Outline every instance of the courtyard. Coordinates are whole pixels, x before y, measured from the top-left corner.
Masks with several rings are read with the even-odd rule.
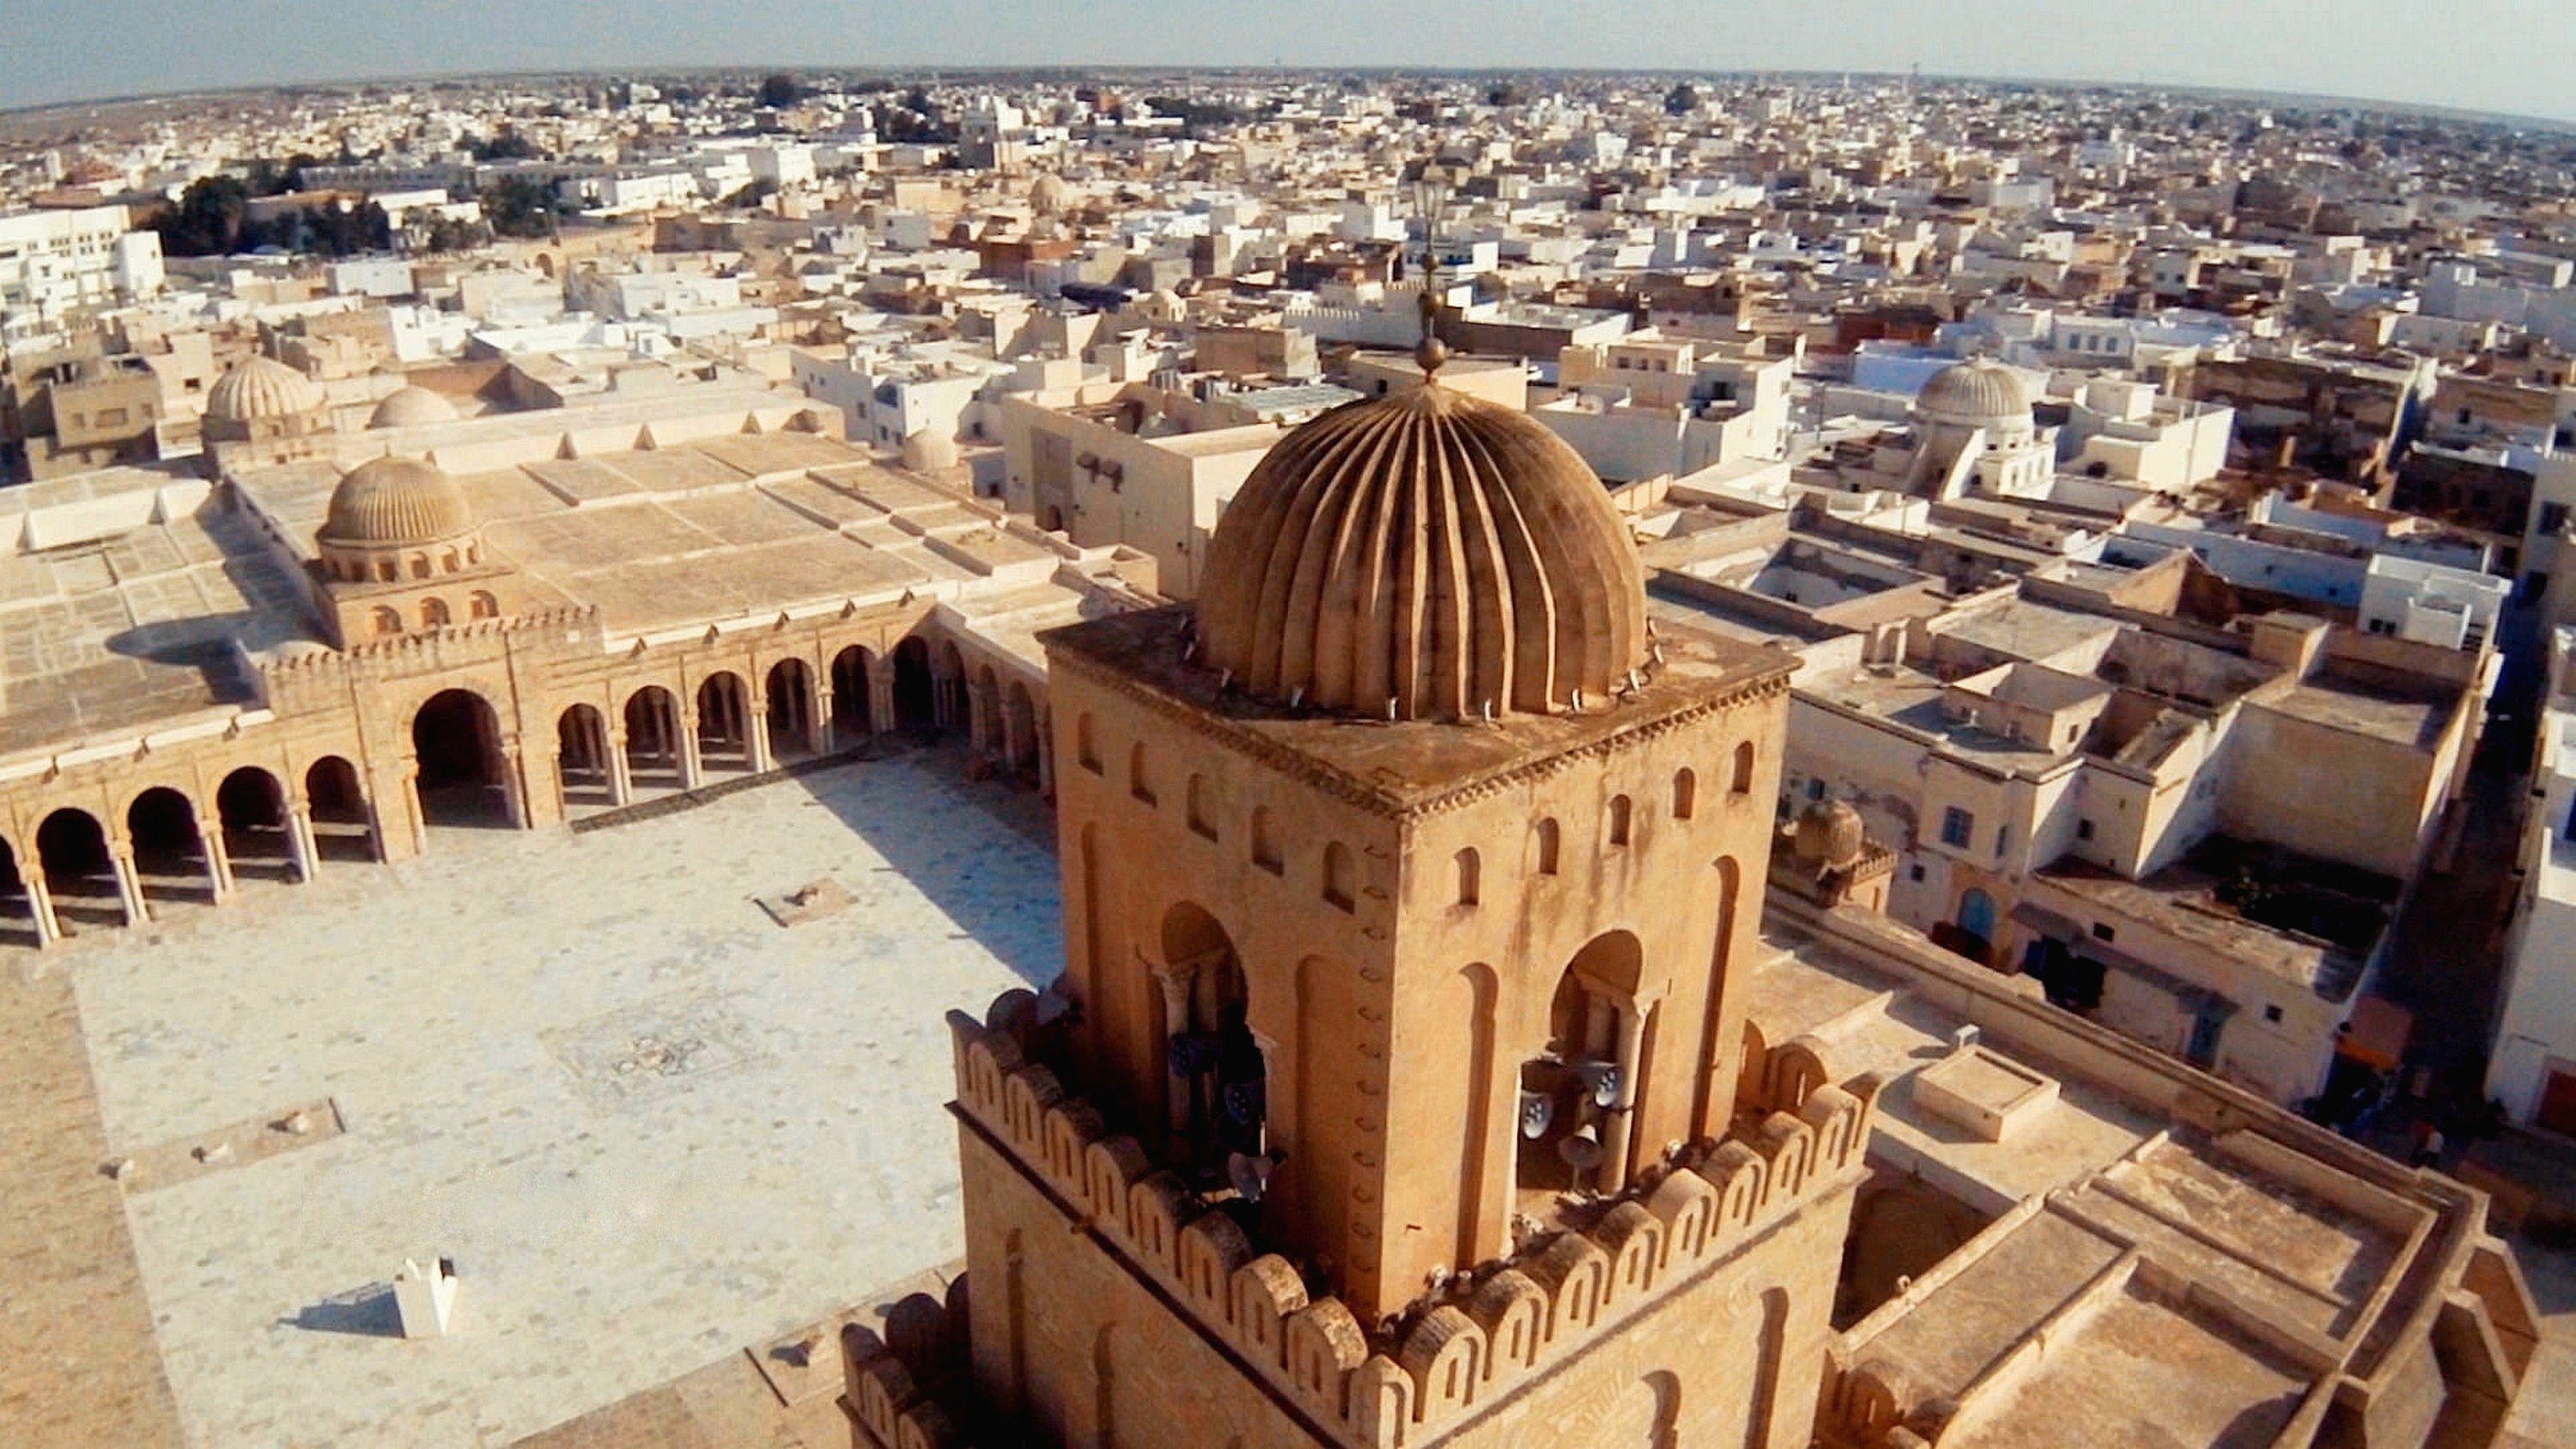
[[[1042,985],[1060,966],[1057,869],[1034,797],[958,781],[955,757],[931,752],[845,766],[727,796],[698,809],[591,833],[440,830],[417,861],[328,866],[313,886],[257,883],[239,906],[174,911],[147,930],[102,932],[47,961],[73,981],[110,1160],[132,1159],[121,1188],[142,1284],[184,1436],[200,1445],[499,1445],[820,1320],[877,1287],[955,1257],[961,1248],[945,1009],[977,1010],[1010,984]],[[405,1258],[456,1260],[461,1288],[450,1337],[400,1339],[385,1288]],[[823,909],[783,927],[763,905],[818,881]]]

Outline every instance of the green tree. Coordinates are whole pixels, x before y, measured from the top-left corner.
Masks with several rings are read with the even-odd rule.
[[[1677,116],[1687,115],[1698,107],[1700,98],[1696,88],[1688,82],[1678,82],[1669,90],[1664,100],[1664,106],[1668,115]]]
[[[242,248],[250,189],[241,177],[217,174],[190,182],[177,205],[156,221],[165,252],[180,256],[226,255]]]
[[[554,236],[561,205],[553,189],[537,178],[509,175],[482,193],[481,201],[489,224],[496,235],[523,238]]]
[[[761,82],[758,92],[758,101],[761,106],[772,109],[785,109],[795,106],[802,98],[802,89],[796,77],[784,73],[770,74]]]

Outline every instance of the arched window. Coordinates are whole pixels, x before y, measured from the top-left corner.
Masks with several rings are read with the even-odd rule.
[[[1745,741],[1737,746],[1734,753],[1730,792],[1737,795],[1748,794],[1753,790],[1755,763],[1755,752],[1753,742]]]
[[[1535,828],[1537,857],[1536,872],[1545,876],[1558,874],[1560,834],[1557,822],[1551,818],[1538,821]]]
[[[415,579],[425,579],[431,576],[430,562],[426,555],[413,555],[410,561],[411,576]]]
[[[1102,774],[1103,768],[1097,747],[1093,717],[1087,713],[1082,713],[1077,720],[1077,751],[1078,761],[1083,768],[1095,774]]]
[[[1480,900],[1480,856],[1473,847],[1460,850],[1455,857],[1457,882],[1456,904],[1463,906],[1477,905]]]
[[[1691,819],[1695,808],[1696,779],[1693,770],[1685,768],[1676,773],[1673,782],[1673,801],[1672,812],[1675,819]]]
[[[375,633],[379,635],[390,635],[399,634],[404,631],[403,619],[400,613],[391,607],[379,606],[373,610],[373,625]]]
[[[1337,841],[1329,844],[1324,853],[1323,895],[1327,902],[1347,912],[1354,910],[1357,892],[1355,861],[1349,847]]]
[[[1272,814],[1267,807],[1256,807],[1251,818],[1251,845],[1250,856],[1253,864],[1275,875],[1282,874],[1284,869],[1283,859],[1275,837]]]
[[[1149,778],[1146,745],[1140,741],[1132,747],[1130,757],[1130,788],[1133,798],[1149,805],[1156,804],[1156,798]]]
[[[1609,844],[1615,847],[1623,847],[1629,845],[1632,809],[1631,799],[1624,794],[1613,798],[1609,806],[1608,834]]]
[[[377,568],[378,578],[380,582],[393,582],[399,580],[399,568],[397,562],[391,559],[378,560]]]
[[[1188,781],[1186,802],[1187,824],[1193,832],[1211,841],[1218,839],[1212,793],[1204,776],[1193,774]]]
[[[469,600],[469,616],[478,619],[496,618],[499,614],[496,596],[489,592],[477,590],[472,593]]]
[[[459,570],[459,555],[455,550],[451,549],[444,553],[441,562],[441,572],[452,574]]]
[[[466,562],[470,565],[479,565],[481,561],[479,543],[468,543],[466,550]]]
[[[447,627],[451,622],[450,611],[442,599],[430,598],[421,601],[422,628],[429,629]]]

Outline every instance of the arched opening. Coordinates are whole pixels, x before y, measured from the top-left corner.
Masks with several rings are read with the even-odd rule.
[[[1752,742],[1745,741],[1738,744],[1734,751],[1729,793],[1737,795],[1749,794],[1753,789],[1755,769],[1755,749]]]
[[[748,772],[753,766],[747,683],[738,675],[728,671],[709,675],[698,688],[696,727],[702,768]]]
[[[812,755],[817,750],[812,727],[813,703],[809,670],[802,660],[790,658],[773,665],[766,677],[766,709],[772,756],[783,761]]]
[[[1005,738],[1011,751],[1013,768],[1029,783],[1034,784],[1042,778],[1039,758],[1047,743],[1040,738],[1037,713],[1033,698],[1024,681],[1014,680],[1009,687],[1004,705]]]
[[[677,789],[685,787],[683,751],[676,698],[667,689],[649,684],[630,695],[624,706],[625,749],[629,778],[636,788]]]
[[[380,636],[397,635],[404,632],[404,622],[401,614],[391,607],[379,606],[372,611],[372,626],[375,633]]]
[[[1456,876],[1456,904],[1463,906],[1479,905],[1481,865],[1479,853],[1472,847],[1459,850],[1455,856]]]
[[[1044,532],[1063,532],[1063,522],[1062,511],[1059,506],[1050,504],[1043,509],[1040,516],[1040,526]]]
[[[216,795],[217,816],[225,851],[235,877],[250,876],[289,882],[296,877],[295,845],[283,787],[272,773],[259,767],[245,766],[232,771],[219,785]]]
[[[1538,1055],[1522,1063],[1519,1146],[1515,1178],[1523,1211],[1549,1221],[1554,1195],[1563,1192],[1615,1191],[1624,1184],[1631,1113],[1647,1010],[1636,998],[1642,972],[1642,948],[1635,935],[1614,930],[1590,942],[1567,963],[1551,996],[1547,1039]]]
[[[872,733],[872,706],[870,682],[877,665],[872,653],[859,645],[842,649],[834,658],[830,668],[832,695],[832,721],[836,740],[845,748],[863,744]]]
[[[1980,888],[1970,887],[1960,898],[1955,927],[1964,940],[1951,944],[1951,948],[1982,962],[1989,959],[1997,921],[1997,907],[1992,897]]]
[[[1167,1123],[1176,1147],[1204,1167],[1225,1167],[1237,1186],[1256,1199],[1267,1176],[1266,1064],[1247,1024],[1248,994],[1239,957],[1229,934],[1207,910],[1183,901],[1167,910],[1161,932],[1163,967],[1158,973],[1162,1013],[1159,1035],[1166,1050]]]
[[[1741,871],[1733,857],[1720,857],[1714,864],[1717,875],[1718,914],[1711,950],[1704,1036],[1706,1057],[1702,1065],[1702,1077],[1694,1089],[1694,1131],[1713,1138],[1723,1132],[1732,1109],[1720,1091],[1726,1080],[1721,1031],[1737,924]],[[1747,1051],[1746,1058],[1759,1061],[1760,1051]],[[1747,1060],[1739,1059],[1738,1071],[1746,1070]]]
[[[1692,770],[1685,768],[1678,771],[1674,777],[1672,814],[1675,819],[1692,819],[1695,807],[1696,777]]]
[[[127,833],[133,849],[137,883],[148,904],[188,900],[212,904],[218,892],[214,863],[208,857],[192,800],[171,787],[154,787],[137,796],[127,809]]]
[[[1077,759],[1082,768],[1094,774],[1101,774],[1103,769],[1097,745],[1094,719],[1086,712],[1078,715],[1076,732],[1077,738]]]
[[[918,636],[909,636],[899,642],[894,652],[893,710],[897,726],[914,730],[938,724],[937,689],[932,669],[929,643]],[[953,659],[956,649],[952,643],[949,648]],[[962,664],[957,678],[962,682]]]
[[[374,860],[377,856],[372,814],[354,764],[339,756],[323,756],[308,768],[305,779],[305,795],[313,826],[317,856],[324,860]]]
[[[426,556],[415,554],[409,560],[411,577],[416,580],[427,579],[432,575],[429,561]]]
[[[1554,875],[1558,873],[1560,852],[1560,828],[1553,818],[1539,820],[1534,828],[1535,844],[1535,871],[1542,875]]]
[[[1610,800],[1608,815],[1608,843],[1614,847],[1624,847],[1630,843],[1632,803],[1627,795],[1619,795]]]
[[[603,808],[616,804],[613,769],[604,717],[599,709],[585,702],[568,707],[558,720],[558,770],[565,806]]]
[[[422,600],[420,609],[423,629],[435,629],[450,626],[452,619],[448,606],[443,600],[434,597]]]
[[[28,944],[42,944],[43,934],[35,919],[36,905],[20,869],[16,853],[7,841],[0,839],[0,932]]]
[[[1149,768],[1149,760],[1146,744],[1140,741],[1131,746],[1129,765],[1129,785],[1132,798],[1148,805],[1157,803]]]
[[[496,596],[488,591],[476,590],[469,595],[469,616],[475,619],[488,619],[497,618],[500,613]]]
[[[505,827],[512,823],[505,763],[501,752],[497,718],[490,704],[472,690],[450,689],[435,696],[422,706],[413,721],[412,736],[418,764],[416,791],[423,823],[442,826]]]
[[[40,826],[36,838],[37,862],[58,918],[69,932],[76,921],[94,924],[122,924],[126,917],[105,830],[95,816],[77,808],[64,808],[48,816]]]

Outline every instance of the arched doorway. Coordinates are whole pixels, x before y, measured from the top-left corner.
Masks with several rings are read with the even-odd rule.
[[[194,804],[176,789],[156,786],[137,796],[127,810],[127,830],[134,854],[137,885],[148,905],[188,900],[211,905],[220,893],[215,864],[207,855]]]
[[[1973,887],[1964,892],[1960,900],[1957,921],[1958,928],[1968,939],[1972,954],[1982,961],[1992,944],[1996,925],[1997,909],[1993,898],[1981,889]]]
[[[817,747],[812,728],[813,701],[809,670],[802,660],[790,658],[773,665],[766,678],[766,711],[773,758],[785,761],[812,755]]]
[[[217,789],[216,808],[223,843],[233,874],[288,882],[296,878],[294,831],[287,811],[284,790],[274,775],[259,767],[245,766],[226,776]]]
[[[1547,1041],[1538,1055],[1522,1063],[1516,1183],[1524,1211],[1548,1220],[1554,1195],[1566,1191],[1612,1191],[1625,1184],[1629,1118],[1634,1105],[1647,1008],[1636,1000],[1642,971],[1642,947],[1635,935],[1614,930],[1585,945],[1564,967],[1550,1000]]]
[[[7,841],[0,839],[0,934],[30,945],[42,944],[43,933],[36,920],[36,903],[22,875],[16,853]]]
[[[616,804],[616,791],[604,717],[596,706],[580,702],[566,709],[558,720],[558,773],[566,807],[604,808]]]
[[[1266,1179],[1266,1064],[1247,1024],[1248,993],[1238,953],[1229,935],[1207,910],[1183,901],[1167,910],[1162,928],[1163,967],[1157,972],[1161,1009],[1158,1035],[1166,1055],[1167,1125],[1177,1150],[1209,1167],[1225,1166],[1238,1180],[1247,1169]]]
[[[373,818],[356,769],[350,761],[338,756],[323,756],[308,768],[305,779],[305,795],[313,826],[317,858],[324,860],[365,861],[378,859]]]
[[[487,828],[504,828],[513,825],[509,784],[500,744],[498,720],[492,706],[478,694],[466,689],[449,689],[429,699],[415,716],[412,733],[417,765],[415,789],[424,825]]]
[[[58,918],[69,932],[77,924],[124,924],[127,917],[105,831],[96,817],[78,808],[64,808],[48,816],[40,826],[36,838],[37,863]]]
[[[675,790],[685,786],[677,702],[667,689],[649,684],[631,694],[624,705],[625,751],[629,777],[638,792],[648,788]]]
[[[865,744],[872,733],[872,706],[870,682],[877,663],[871,652],[860,646],[849,646],[837,654],[831,664],[832,718],[836,741],[845,749]]]
[[[699,686],[697,698],[697,731],[701,768],[747,771],[754,767],[747,686],[742,677],[729,671],[709,675]]]

